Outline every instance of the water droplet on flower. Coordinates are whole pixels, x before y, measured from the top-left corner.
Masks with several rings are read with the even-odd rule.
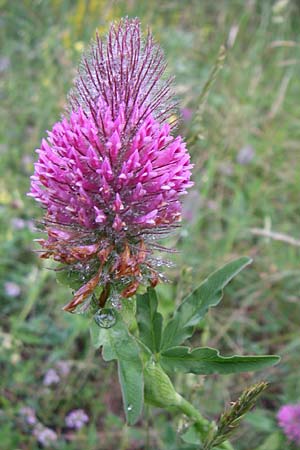
[[[106,328],[107,329],[112,327],[116,322],[116,316],[113,310],[109,308],[102,308],[104,309],[99,309],[97,313],[94,315],[94,319],[97,325],[102,328]]]
[[[171,281],[163,274],[159,273],[158,276],[161,281],[161,282],[168,283]]]
[[[120,295],[117,293],[115,293],[111,295],[110,300],[111,304],[113,308],[119,309],[121,308]]]

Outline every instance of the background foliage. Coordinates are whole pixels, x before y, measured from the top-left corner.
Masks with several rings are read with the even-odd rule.
[[[180,234],[170,240],[169,244],[181,250],[173,259],[177,267],[167,270],[171,283],[159,287],[159,311],[166,316],[189,290],[196,285],[211,271],[238,255],[250,255],[255,262],[227,288],[224,302],[216,309],[212,310],[194,338],[193,344],[222,347],[222,354],[277,353],[283,357],[280,365],[253,375],[217,376],[181,375],[176,378],[177,388],[210,418],[216,418],[226,404],[237,398],[244,387],[263,377],[271,381],[271,386],[254,412],[249,415],[234,442],[236,449],[276,450],[293,447],[284,441],[277,427],[275,417],[280,404],[300,401],[299,353],[300,287],[299,251],[300,120],[299,45],[300,5],[297,0],[235,0],[225,1],[193,0],[127,1],[85,0],[1,0],[0,34],[4,45],[0,61],[1,103],[0,221],[1,371],[0,424],[1,446],[3,450],[40,448],[36,439],[22,421],[19,412],[24,405],[34,408],[40,422],[58,433],[56,448],[63,450],[158,449],[177,450],[176,431],[185,427],[179,420],[171,422],[169,416],[158,409],[145,410],[143,421],[133,428],[125,427],[115,365],[102,362],[99,352],[92,348],[86,324],[77,316],[62,313],[61,307],[70,296],[70,292],[56,283],[51,263],[41,263],[36,254],[34,219],[41,217],[41,212],[26,195],[36,156],[34,152],[44,134],[60,116],[81,52],[98,28],[99,34],[107,32],[110,21],[126,15],[140,17],[144,26],[149,25],[165,50],[170,72],[176,74],[176,88],[183,114],[179,132],[186,135],[195,165],[194,174],[195,187],[185,202],[183,227]],[[210,94],[202,117],[196,116],[201,91],[217,56],[221,44],[226,44],[228,50],[225,64]],[[89,416],[89,423],[78,432],[66,429],[65,414],[77,408],[83,408]],[[43,381],[48,369],[57,369],[60,361],[67,361],[70,371],[55,384],[46,387]]]

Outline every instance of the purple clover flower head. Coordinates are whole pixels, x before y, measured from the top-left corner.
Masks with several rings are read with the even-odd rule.
[[[25,220],[19,217],[13,217],[11,221],[11,225],[14,230],[19,230],[17,231],[24,229],[26,227],[26,223]]]
[[[33,425],[37,423],[37,420],[35,412],[33,408],[29,407],[22,407],[19,412],[20,414],[28,425]]]
[[[300,404],[288,404],[281,407],[278,412],[277,417],[279,426],[282,428],[285,434],[289,440],[294,442],[299,445],[300,443]]]
[[[255,156],[255,152],[254,148],[250,145],[246,145],[240,149],[237,155],[236,160],[240,165],[246,165],[250,163],[252,163],[251,162]]]
[[[71,365],[68,361],[60,360],[61,361],[57,361],[56,366],[57,370],[61,376],[65,377],[69,375],[71,369]]]
[[[193,114],[193,112],[191,108],[186,107],[181,109],[181,114],[183,118],[183,119],[185,122],[189,122],[192,118]]]
[[[43,380],[43,384],[46,386],[50,386],[56,384],[57,384],[60,382],[60,378],[56,370],[52,369],[49,369],[46,373]]]
[[[33,434],[36,438],[39,443],[44,447],[52,447],[53,449],[53,444],[57,441],[58,437],[56,433],[52,429],[45,427],[41,424],[40,423],[33,429]]]
[[[19,285],[14,282],[11,282],[9,281],[4,283],[4,289],[7,296],[12,297],[17,297],[20,295],[21,291],[21,289]]]
[[[73,428],[77,430],[81,429],[83,426],[89,422],[89,418],[83,409],[77,409],[72,411],[65,417],[65,422],[67,427],[69,428]]]
[[[109,297],[128,297],[133,296],[140,284],[155,286],[160,277],[152,252],[162,247],[155,244],[155,240],[177,226],[181,218],[181,205],[180,198],[192,184],[190,157],[182,138],[173,136],[175,105],[172,94],[172,80],[164,77],[166,66],[161,48],[154,42],[150,32],[146,37],[142,37],[139,19],[124,19],[112,25],[106,39],[102,40],[98,37],[83,57],[74,87],[69,96],[69,112],[52,129],[37,151],[39,155],[31,181],[30,195],[47,211],[43,223],[48,238],[39,241],[44,250],[41,257],[51,258],[67,265],[68,270],[82,273],[85,282],[75,294],[73,300],[63,309],[72,312],[82,303],[87,304],[97,286],[103,287],[98,305],[103,306]]]
[[[183,204],[183,209],[182,213],[183,219],[191,223],[193,223],[197,220],[198,214],[197,216],[197,211],[200,209],[203,204],[203,200],[200,195],[198,191],[194,189],[190,191]]]

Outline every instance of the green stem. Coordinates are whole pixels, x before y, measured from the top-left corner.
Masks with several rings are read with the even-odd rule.
[[[126,424],[123,428],[121,437],[120,450],[125,450],[129,449],[129,440],[128,431],[128,427]]]
[[[176,410],[184,414],[192,420],[196,429],[200,436],[201,440],[205,442],[210,431],[214,431],[215,426],[214,422],[211,422],[204,418],[196,408],[179,394],[176,391],[170,379],[159,364],[153,360],[146,362],[144,369],[145,395],[145,402],[158,407],[170,410]],[[219,446],[220,449],[227,450],[233,450],[228,440]],[[206,450],[210,450],[209,446]]]
[[[179,408],[183,413],[194,421],[195,421],[195,425],[200,434],[202,438],[205,437],[210,426],[210,422],[202,416],[196,408],[189,402],[180,395],[178,394],[179,399],[178,406]]]
[[[180,399],[178,405],[181,411],[195,422],[194,424],[202,439],[205,439],[209,430],[213,425],[213,424],[203,417],[195,407],[189,402],[181,396],[179,395]],[[223,450],[235,450],[232,446],[229,441],[226,441],[221,444],[218,447]]]

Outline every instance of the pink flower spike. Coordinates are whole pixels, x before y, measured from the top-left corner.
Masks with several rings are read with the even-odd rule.
[[[94,209],[96,213],[95,222],[98,223],[104,223],[106,219],[106,216],[104,212],[96,206],[94,206]]]
[[[285,434],[289,440],[294,442],[299,445],[300,443],[300,404],[288,404],[281,407],[278,412],[277,417],[279,426],[282,428]]]
[[[173,129],[169,122],[174,118],[175,104],[172,98],[172,80],[163,76],[166,68],[162,51],[149,32],[144,38],[138,19],[123,19],[118,23],[112,24],[106,38],[102,39],[98,36],[83,56],[74,88],[69,95],[69,112],[56,124],[41,143],[29,194],[47,210],[42,224],[48,237],[39,241],[43,249],[41,257],[53,259],[65,265],[67,271],[83,272],[81,278],[85,280],[65,309],[72,312],[82,303],[88,302],[97,286],[102,286],[100,306],[104,306],[111,292],[122,297],[133,295],[140,284],[154,285],[160,277],[153,261],[153,252],[158,247],[153,240],[167,233],[177,226],[181,215],[180,198],[192,184],[190,157],[182,138],[173,136]]]
[[[119,193],[116,193],[115,202],[114,200],[113,206],[113,210],[117,212],[119,212],[123,210],[124,210],[124,206],[121,200]]]

